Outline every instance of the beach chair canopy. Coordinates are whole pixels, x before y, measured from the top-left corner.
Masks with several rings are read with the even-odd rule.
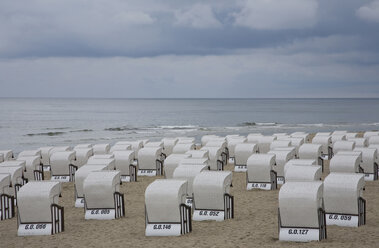
[[[115,208],[114,192],[119,192],[120,182],[121,181],[120,176],[121,175],[120,171],[114,171],[105,170],[101,171],[91,171],[88,175],[84,180],[83,185],[83,190],[86,204],[88,209],[101,208]]]
[[[181,221],[180,205],[185,203],[187,192],[187,180],[167,179],[157,179],[148,186],[145,191],[145,202],[147,218],[148,223],[177,223]]]
[[[232,181],[232,171],[203,171],[194,177],[193,186],[194,200],[196,209],[220,210],[224,211],[224,194],[229,194]]]
[[[328,213],[349,214],[354,215],[358,214],[358,198],[362,196],[365,183],[363,174],[347,173],[331,173],[324,179],[324,197],[325,211]]]
[[[279,206],[281,225],[287,227],[294,227],[317,228],[319,227],[319,217],[318,212],[319,208],[322,208],[323,196],[323,182],[287,182],[280,188],[279,195]]]
[[[59,182],[45,181],[34,181],[28,183],[19,189],[17,196],[17,200],[19,213],[20,223],[37,223],[52,222],[51,204],[59,204],[59,196],[61,193],[61,185]]]

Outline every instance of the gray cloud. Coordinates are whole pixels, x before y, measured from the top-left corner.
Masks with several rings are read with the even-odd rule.
[[[356,13],[358,17],[368,21],[379,22],[379,0],[375,0],[370,3],[365,5],[364,5],[358,9]]]
[[[284,0],[280,1],[270,0],[246,0],[243,4],[240,12],[234,14],[235,20],[235,24],[248,27],[254,29],[272,30],[285,29],[295,29],[313,27],[317,21],[317,16],[318,2],[315,0]]]
[[[362,1],[350,0],[341,1],[319,0],[284,0],[279,2],[271,0],[196,0],[192,1],[164,0],[93,1],[77,0],[53,1],[48,4],[42,0],[2,0],[0,5],[0,76],[1,96],[149,97],[225,97],[362,96],[379,97],[379,38],[377,17],[378,1],[366,0]]]

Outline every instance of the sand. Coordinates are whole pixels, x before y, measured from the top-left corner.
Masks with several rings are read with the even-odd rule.
[[[74,183],[64,183],[60,205],[64,205],[65,217],[65,232],[51,236],[18,237],[16,218],[0,222],[0,247],[145,247],[263,247],[379,247],[379,182],[367,182],[364,197],[367,201],[367,225],[357,228],[345,228],[333,226],[327,226],[328,239],[320,242],[312,242],[307,244],[288,242],[282,242],[278,240],[278,226],[277,222],[278,194],[279,190],[271,191],[245,191],[246,178],[245,173],[233,173],[233,186],[231,193],[235,200],[235,218],[222,222],[193,222],[193,232],[180,237],[145,237],[144,192],[149,183],[158,178],[139,177],[137,183],[122,183],[121,192],[125,194],[126,217],[116,220],[101,221],[97,220],[84,220],[84,209],[74,207]],[[324,176],[329,172],[327,162]],[[225,170],[233,170],[232,166],[228,165]]]

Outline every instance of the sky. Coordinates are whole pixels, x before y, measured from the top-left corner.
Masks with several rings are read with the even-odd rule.
[[[0,0],[0,97],[93,97],[116,98],[238,98],[279,97],[379,97],[379,0],[177,0]]]

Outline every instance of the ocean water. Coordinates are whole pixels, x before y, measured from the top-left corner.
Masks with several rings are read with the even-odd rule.
[[[188,136],[195,136],[198,141],[203,134],[216,134],[220,135],[235,134],[247,135],[248,133],[259,132],[266,134],[281,132],[305,131],[310,132],[339,130],[358,131],[379,130],[379,99],[44,99],[16,98],[0,98],[0,149],[13,149],[16,153],[28,149],[34,149],[42,146],[53,145],[73,145],[81,143],[97,143],[101,142],[112,143],[121,140],[131,140],[142,139],[159,140],[163,137]]]

